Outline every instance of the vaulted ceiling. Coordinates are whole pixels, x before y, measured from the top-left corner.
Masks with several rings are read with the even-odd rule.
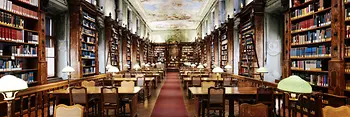
[[[214,2],[216,0],[129,0],[129,1],[145,20],[152,30],[164,30],[185,29],[196,29],[200,22]]]

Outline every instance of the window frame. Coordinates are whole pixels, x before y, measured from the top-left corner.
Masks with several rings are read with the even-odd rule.
[[[57,44],[57,39],[55,30],[56,26],[55,25],[56,21],[55,18],[56,18],[55,16],[50,14],[46,14],[45,19],[46,21],[46,17],[49,17],[52,21],[52,36],[46,35],[46,32],[45,35],[45,42],[46,40],[47,39],[52,40],[52,44],[54,49],[54,57],[49,57],[45,56],[46,63],[48,64],[47,58],[54,58],[54,75],[52,76],[48,76],[48,73],[47,76],[46,75],[48,81],[52,80],[56,80],[59,79],[58,76],[57,63],[58,65],[57,60],[57,54],[58,56],[57,49],[58,45]],[[46,45],[47,41],[45,44],[45,48],[46,50]],[[46,27],[46,22],[45,24],[45,29]]]

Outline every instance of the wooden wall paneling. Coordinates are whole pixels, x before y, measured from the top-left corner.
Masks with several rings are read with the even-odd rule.
[[[131,51],[131,62],[132,60],[131,65],[131,69],[133,69],[133,67],[137,62],[137,43],[138,39],[136,35],[132,34],[131,33],[132,37],[131,35],[132,39],[132,41],[131,48],[132,46]]]
[[[124,27],[120,27],[122,28],[122,33],[121,37],[122,47],[121,46],[122,52],[122,61],[123,59],[122,66],[123,70],[127,70],[124,65],[127,64],[127,34],[128,36],[126,29]]]
[[[234,65],[234,35],[233,30],[234,32],[233,26],[234,28],[234,22],[233,18],[229,18],[227,24],[227,35],[228,43],[227,41],[228,47],[227,45],[228,49],[227,47],[228,52],[227,50],[228,54],[228,64],[232,66],[231,72],[232,71],[234,71],[233,67]]]
[[[219,50],[218,46],[219,42],[219,31],[217,28],[215,31],[214,29],[213,36],[212,40],[213,38],[214,50],[214,63],[215,67],[219,66],[220,68],[219,57]]]
[[[81,60],[80,58],[81,54],[80,47],[80,39],[81,33],[80,35],[81,29],[80,25],[81,13],[81,8],[79,4],[77,3],[75,4],[70,4],[69,6],[70,10],[70,60],[71,68],[72,66],[75,70],[75,72],[71,73],[71,77],[74,78],[80,78],[82,73],[82,69],[80,65]]]
[[[291,28],[290,15],[290,11],[289,11],[285,13],[284,14],[284,31],[283,48],[283,63],[282,78],[286,78],[290,76],[291,74],[291,67],[290,69],[291,65],[290,55],[291,41]]]
[[[329,93],[337,95],[344,95],[345,85],[344,72],[345,74],[344,65],[344,58],[343,60],[344,54],[344,43],[345,33],[344,28],[345,30],[344,23],[344,9],[344,1],[340,0],[331,0],[331,7],[332,21],[331,25],[332,33],[331,39],[332,37],[331,44],[331,59],[328,63],[328,82],[329,80],[328,93]]]
[[[41,11],[39,13],[39,19],[37,24],[38,24],[37,30],[39,31],[38,35],[39,35],[38,55],[38,60],[39,58],[38,65],[38,71],[37,76],[38,84],[46,84],[47,82],[47,69],[46,52],[46,47],[45,24],[45,13]]]

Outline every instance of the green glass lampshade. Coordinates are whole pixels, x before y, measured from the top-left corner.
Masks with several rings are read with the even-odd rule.
[[[256,72],[261,73],[268,73],[268,70],[264,67],[260,67],[259,70],[258,68]]]
[[[284,79],[279,82],[277,88],[284,91],[288,92],[304,94],[306,93],[310,93],[312,92],[312,88],[310,84],[309,83],[298,76],[294,75],[293,75],[289,77]]]

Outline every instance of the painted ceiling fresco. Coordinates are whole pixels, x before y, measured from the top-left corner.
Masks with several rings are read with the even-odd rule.
[[[214,0],[131,0],[136,2],[130,2],[137,5],[145,17],[146,20],[151,28],[151,29],[156,30],[179,29],[196,29],[200,21],[204,16],[205,14],[204,10],[210,7],[211,5],[209,2]]]

